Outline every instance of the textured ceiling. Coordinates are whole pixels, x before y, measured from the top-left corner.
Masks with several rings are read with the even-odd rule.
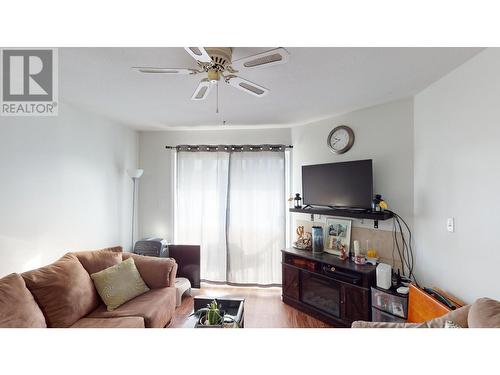
[[[196,62],[180,47],[161,48],[59,48],[60,92],[61,100],[93,111],[136,129],[160,129],[191,126],[219,126],[224,121],[229,125],[259,126],[266,125],[276,126],[298,124],[413,95],[478,53],[482,49],[476,48],[287,48],[291,56],[287,64],[239,72],[242,77],[268,88],[272,91],[264,98],[257,98],[224,84],[219,85],[219,114],[215,113],[216,103],[214,90],[205,101],[194,101],[190,99],[202,75],[185,76],[149,75],[140,74],[129,68],[133,66],[196,67]],[[235,47],[232,60],[272,48],[257,48]]]

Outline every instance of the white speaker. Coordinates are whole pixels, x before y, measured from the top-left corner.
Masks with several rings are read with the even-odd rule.
[[[381,263],[377,266],[376,271],[376,281],[377,287],[385,289],[390,289],[391,285],[392,268],[389,264]]]

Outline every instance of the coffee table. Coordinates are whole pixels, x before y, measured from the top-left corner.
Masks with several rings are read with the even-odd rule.
[[[245,299],[238,297],[228,297],[228,296],[217,298],[218,297],[200,296],[194,296],[194,310],[192,311],[197,311],[198,309],[206,307],[215,299],[220,306],[220,309],[224,311],[226,315],[231,315],[235,319],[238,324],[240,328],[244,328],[244,303]],[[195,316],[190,316],[184,324],[182,328],[199,328],[195,326],[197,326],[198,318]]]

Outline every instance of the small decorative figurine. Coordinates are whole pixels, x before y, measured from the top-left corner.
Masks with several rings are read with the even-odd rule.
[[[388,208],[388,204],[383,200],[382,195],[378,194],[373,198],[372,203],[372,211],[377,212],[381,212]]]
[[[297,239],[298,241],[303,239],[304,234],[305,230],[304,232],[304,226],[297,226],[296,233],[297,235]]]
[[[345,245],[341,244],[339,246],[340,254],[339,256],[341,260],[346,260],[348,257],[348,255],[346,251]]]
[[[304,226],[298,226],[296,230],[297,237],[297,241],[295,242],[294,243],[294,247],[304,250],[310,250],[312,246],[312,237],[310,232],[305,232]]]

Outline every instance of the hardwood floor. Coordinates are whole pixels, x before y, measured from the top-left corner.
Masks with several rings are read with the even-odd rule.
[[[204,295],[216,298],[226,296],[241,297],[245,297],[245,328],[329,328],[331,326],[295,309],[285,304],[281,300],[281,288],[264,288],[224,286],[202,283],[200,290],[193,290],[193,295]],[[169,327],[177,328],[182,327],[187,318],[193,312],[193,297],[185,296],[181,305],[176,310],[175,315]]]

